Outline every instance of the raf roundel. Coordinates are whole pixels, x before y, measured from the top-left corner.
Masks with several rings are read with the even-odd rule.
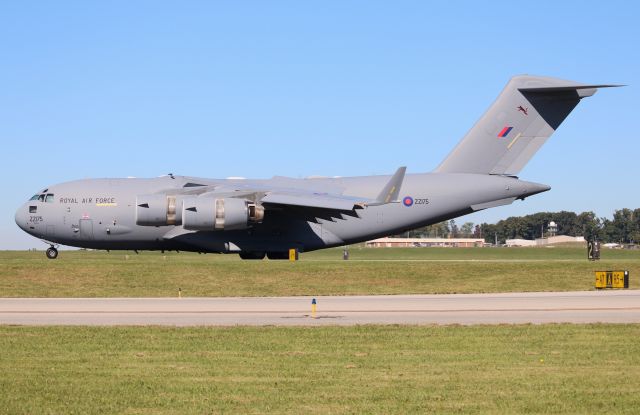
[[[408,196],[407,196],[403,198],[403,202],[404,206],[409,207],[410,207],[413,205],[414,201],[412,197]]]

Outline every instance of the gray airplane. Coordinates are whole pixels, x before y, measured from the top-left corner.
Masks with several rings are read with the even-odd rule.
[[[57,258],[57,244],[96,249],[117,250],[168,250],[225,253],[238,253],[242,259],[285,259],[291,248],[303,252],[359,242],[406,231],[493,207],[510,204],[516,200],[549,190],[550,186],[519,180],[517,175],[534,154],[554,132],[582,98],[592,96],[598,88],[618,85],[587,85],[549,77],[517,76],[512,78],[494,103],[433,172],[405,175],[405,167],[401,167],[391,176],[316,178],[302,179],[279,177],[263,180],[250,180],[237,178],[209,179],[169,175],[157,178],[93,179],[74,181],[50,186],[37,193],[16,211],[15,220],[21,229],[51,245],[46,254],[49,259]]]

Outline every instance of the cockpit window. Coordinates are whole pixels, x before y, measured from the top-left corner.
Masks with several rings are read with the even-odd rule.
[[[54,201],[54,196],[56,196],[52,193],[44,193],[40,194],[37,194],[33,196],[28,200],[32,201],[36,201],[48,203],[53,203]]]

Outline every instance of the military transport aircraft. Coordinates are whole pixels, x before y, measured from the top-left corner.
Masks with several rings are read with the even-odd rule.
[[[105,250],[169,250],[224,253],[238,253],[242,259],[285,259],[292,248],[302,252],[354,243],[401,232],[489,208],[504,205],[551,189],[546,185],[519,180],[517,175],[533,155],[554,132],[582,98],[591,96],[599,88],[619,85],[588,85],[553,78],[522,75],[512,78],[494,103],[433,172],[405,175],[405,167],[401,167],[391,176],[315,178],[302,179],[279,177],[264,180],[230,179],[210,179],[169,175],[157,178],[93,179],[74,181],[50,186],[37,193],[16,212],[15,221],[21,229],[51,245],[46,254],[49,259],[57,258],[57,244]]]

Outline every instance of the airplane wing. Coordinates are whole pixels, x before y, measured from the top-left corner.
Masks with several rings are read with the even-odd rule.
[[[261,202],[265,204],[286,205],[348,211],[356,209],[360,209],[370,206],[376,206],[384,204],[397,202],[397,198],[405,175],[406,167],[400,167],[386,184],[376,199],[372,199],[359,197],[318,192],[292,191],[272,191],[268,192],[261,198]]]
[[[361,198],[352,198],[347,196],[315,193],[299,193],[279,192],[275,191],[267,194],[261,198],[261,203],[266,204],[285,205],[307,207],[348,211],[350,210],[363,208],[369,203],[374,202],[373,200]]]
[[[280,208],[288,206],[304,207],[342,211],[350,211],[356,209],[362,209],[368,206],[376,206],[398,202],[397,198],[405,176],[406,166],[398,169],[381,190],[376,199],[363,197],[340,194],[337,188],[329,188],[325,189],[300,187],[294,178],[292,183],[286,181],[279,186],[273,188],[254,183],[240,188],[233,185],[223,184],[199,185],[195,187],[190,185],[178,190],[172,189],[163,190],[157,193],[172,193],[184,197],[245,198],[264,205],[266,209],[273,208]]]
[[[363,208],[368,205],[373,204],[378,204],[377,200],[347,196],[312,190],[289,188],[272,189],[256,187],[239,190],[232,187],[218,186],[212,187],[201,188],[198,193],[192,192],[181,192],[180,195],[203,197],[226,198],[246,198],[254,201],[263,203],[267,208],[271,205],[286,206],[284,205],[339,210],[352,210],[355,208]]]

